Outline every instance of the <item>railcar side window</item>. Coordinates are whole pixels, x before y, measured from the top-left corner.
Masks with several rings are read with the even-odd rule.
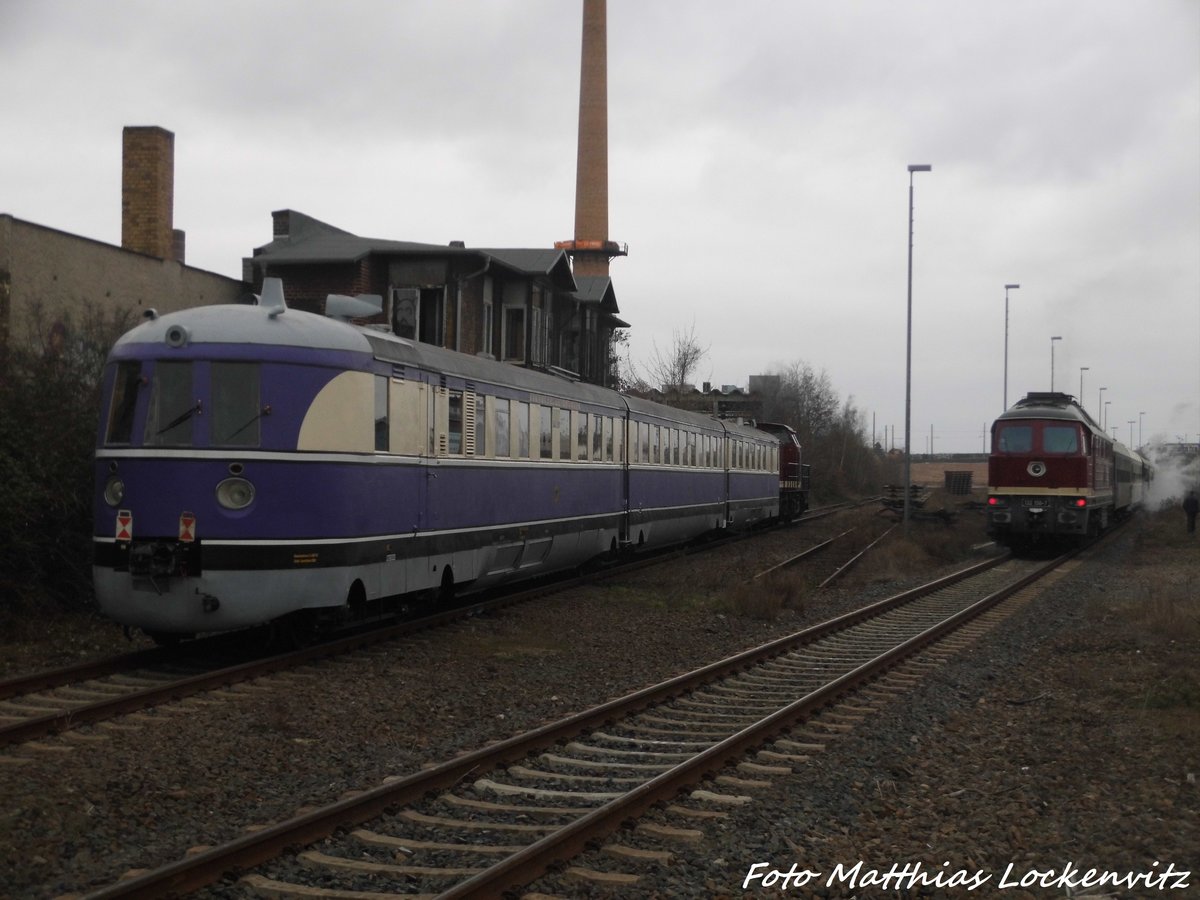
[[[571,411],[567,409],[555,410],[558,416],[559,428],[559,459],[568,461],[571,457]]]
[[[519,401],[517,405],[516,426],[518,446],[516,456],[523,459],[529,458],[530,454],[530,406],[527,402]]]
[[[614,462],[614,420],[610,417],[604,418],[604,427],[605,461],[610,462]]]
[[[1075,453],[1079,452],[1078,432],[1074,426],[1044,425],[1042,439],[1043,451],[1049,453]]]
[[[168,445],[187,446],[193,443],[193,418],[200,410],[201,404],[194,396],[192,388],[192,366],[190,362],[161,361],[156,364],[153,379],[150,409],[146,427],[145,444],[150,445]]]
[[[603,443],[603,417],[595,413],[592,418],[592,457],[593,461],[598,461],[602,460]]]
[[[495,430],[496,438],[496,445],[495,456],[500,457],[510,457],[509,400],[504,398],[496,398],[495,402],[496,408]]]
[[[650,450],[650,427],[649,423],[639,423],[640,439],[642,447],[640,461],[647,464],[651,461]]]
[[[1033,425],[1009,425],[1001,425],[997,435],[997,451],[1002,452],[1026,453],[1032,451],[1033,443]]]
[[[660,437],[661,427],[656,425],[652,427],[651,444],[651,461],[656,464],[660,462]]]
[[[131,442],[134,415],[136,407],[137,393],[141,378],[141,363],[137,361],[126,361],[118,364],[114,378],[108,424],[105,441],[110,444],[127,444]]]
[[[213,362],[211,366],[212,397],[211,442],[215,446],[257,447],[260,443],[260,422],[265,413],[260,403],[260,366],[256,363],[234,362]]]
[[[539,443],[540,451],[540,457],[544,459],[551,459],[553,455],[553,447],[552,408],[544,405],[539,407],[540,439]]]
[[[448,396],[448,453],[454,455],[461,455],[463,451],[463,395],[461,391],[450,390]]]
[[[474,427],[475,437],[475,456],[486,456],[486,395],[475,395],[475,406]]]
[[[388,398],[390,378],[386,376],[374,376],[374,450],[387,452],[390,447]]]
[[[588,458],[588,415],[584,412],[580,412],[578,417],[577,434],[577,459],[586,461]]]

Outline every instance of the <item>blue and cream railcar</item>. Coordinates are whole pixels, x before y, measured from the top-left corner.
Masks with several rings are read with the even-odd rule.
[[[163,635],[221,631],[275,620],[294,613],[342,614],[382,598],[487,585],[571,567],[627,546],[646,547],[682,541],[714,529],[749,525],[778,516],[778,441],[764,431],[623,396],[610,390],[398,338],[388,333],[285,308],[280,283],[268,278],[260,305],[202,307],[152,319],[120,338],[109,356],[96,461],[94,586],[100,608],[117,621]]]

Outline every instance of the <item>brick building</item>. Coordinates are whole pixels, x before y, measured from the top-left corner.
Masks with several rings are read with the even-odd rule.
[[[327,294],[373,294],[383,298],[383,320],[402,337],[525,366],[562,369],[590,383],[609,384],[611,331],[628,325],[620,320],[611,281],[607,276],[573,277],[569,257],[562,249],[519,249],[467,248],[461,241],[443,245],[360,237],[296,211],[282,210],[273,213],[273,240],[244,260],[243,276],[259,290],[264,277],[281,277],[288,304],[321,314]]]
[[[46,340],[48,332],[61,330],[62,322],[98,318],[112,322],[122,317],[135,321],[149,307],[162,313],[199,305],[234,302],[248,293],[246,283],[184,264],[184,234],[173,227],[174,135],[162,128],[137,126],[124,128],[122,174],[122,243],[120,247],[0,214],[0,343]]]

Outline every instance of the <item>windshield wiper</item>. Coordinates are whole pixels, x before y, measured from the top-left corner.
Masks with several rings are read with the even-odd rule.
[[[272,407],[268,404],[263,407],[260,412],[250,419],[243,425],[225,438],[226,441],[232,440],[245,430],[264,416],[270,415]]]
[[[202,411],[202,403],[198,399],[195,404],[156,432],[155,437],[173,429]]]

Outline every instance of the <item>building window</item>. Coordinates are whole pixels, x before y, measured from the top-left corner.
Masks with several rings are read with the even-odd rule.
[[[525,355],[525,311],[523,307],[515,306],[505,306],[503,310],[502,336],[503,348],[503,360],[508,361],[524,361]]]

